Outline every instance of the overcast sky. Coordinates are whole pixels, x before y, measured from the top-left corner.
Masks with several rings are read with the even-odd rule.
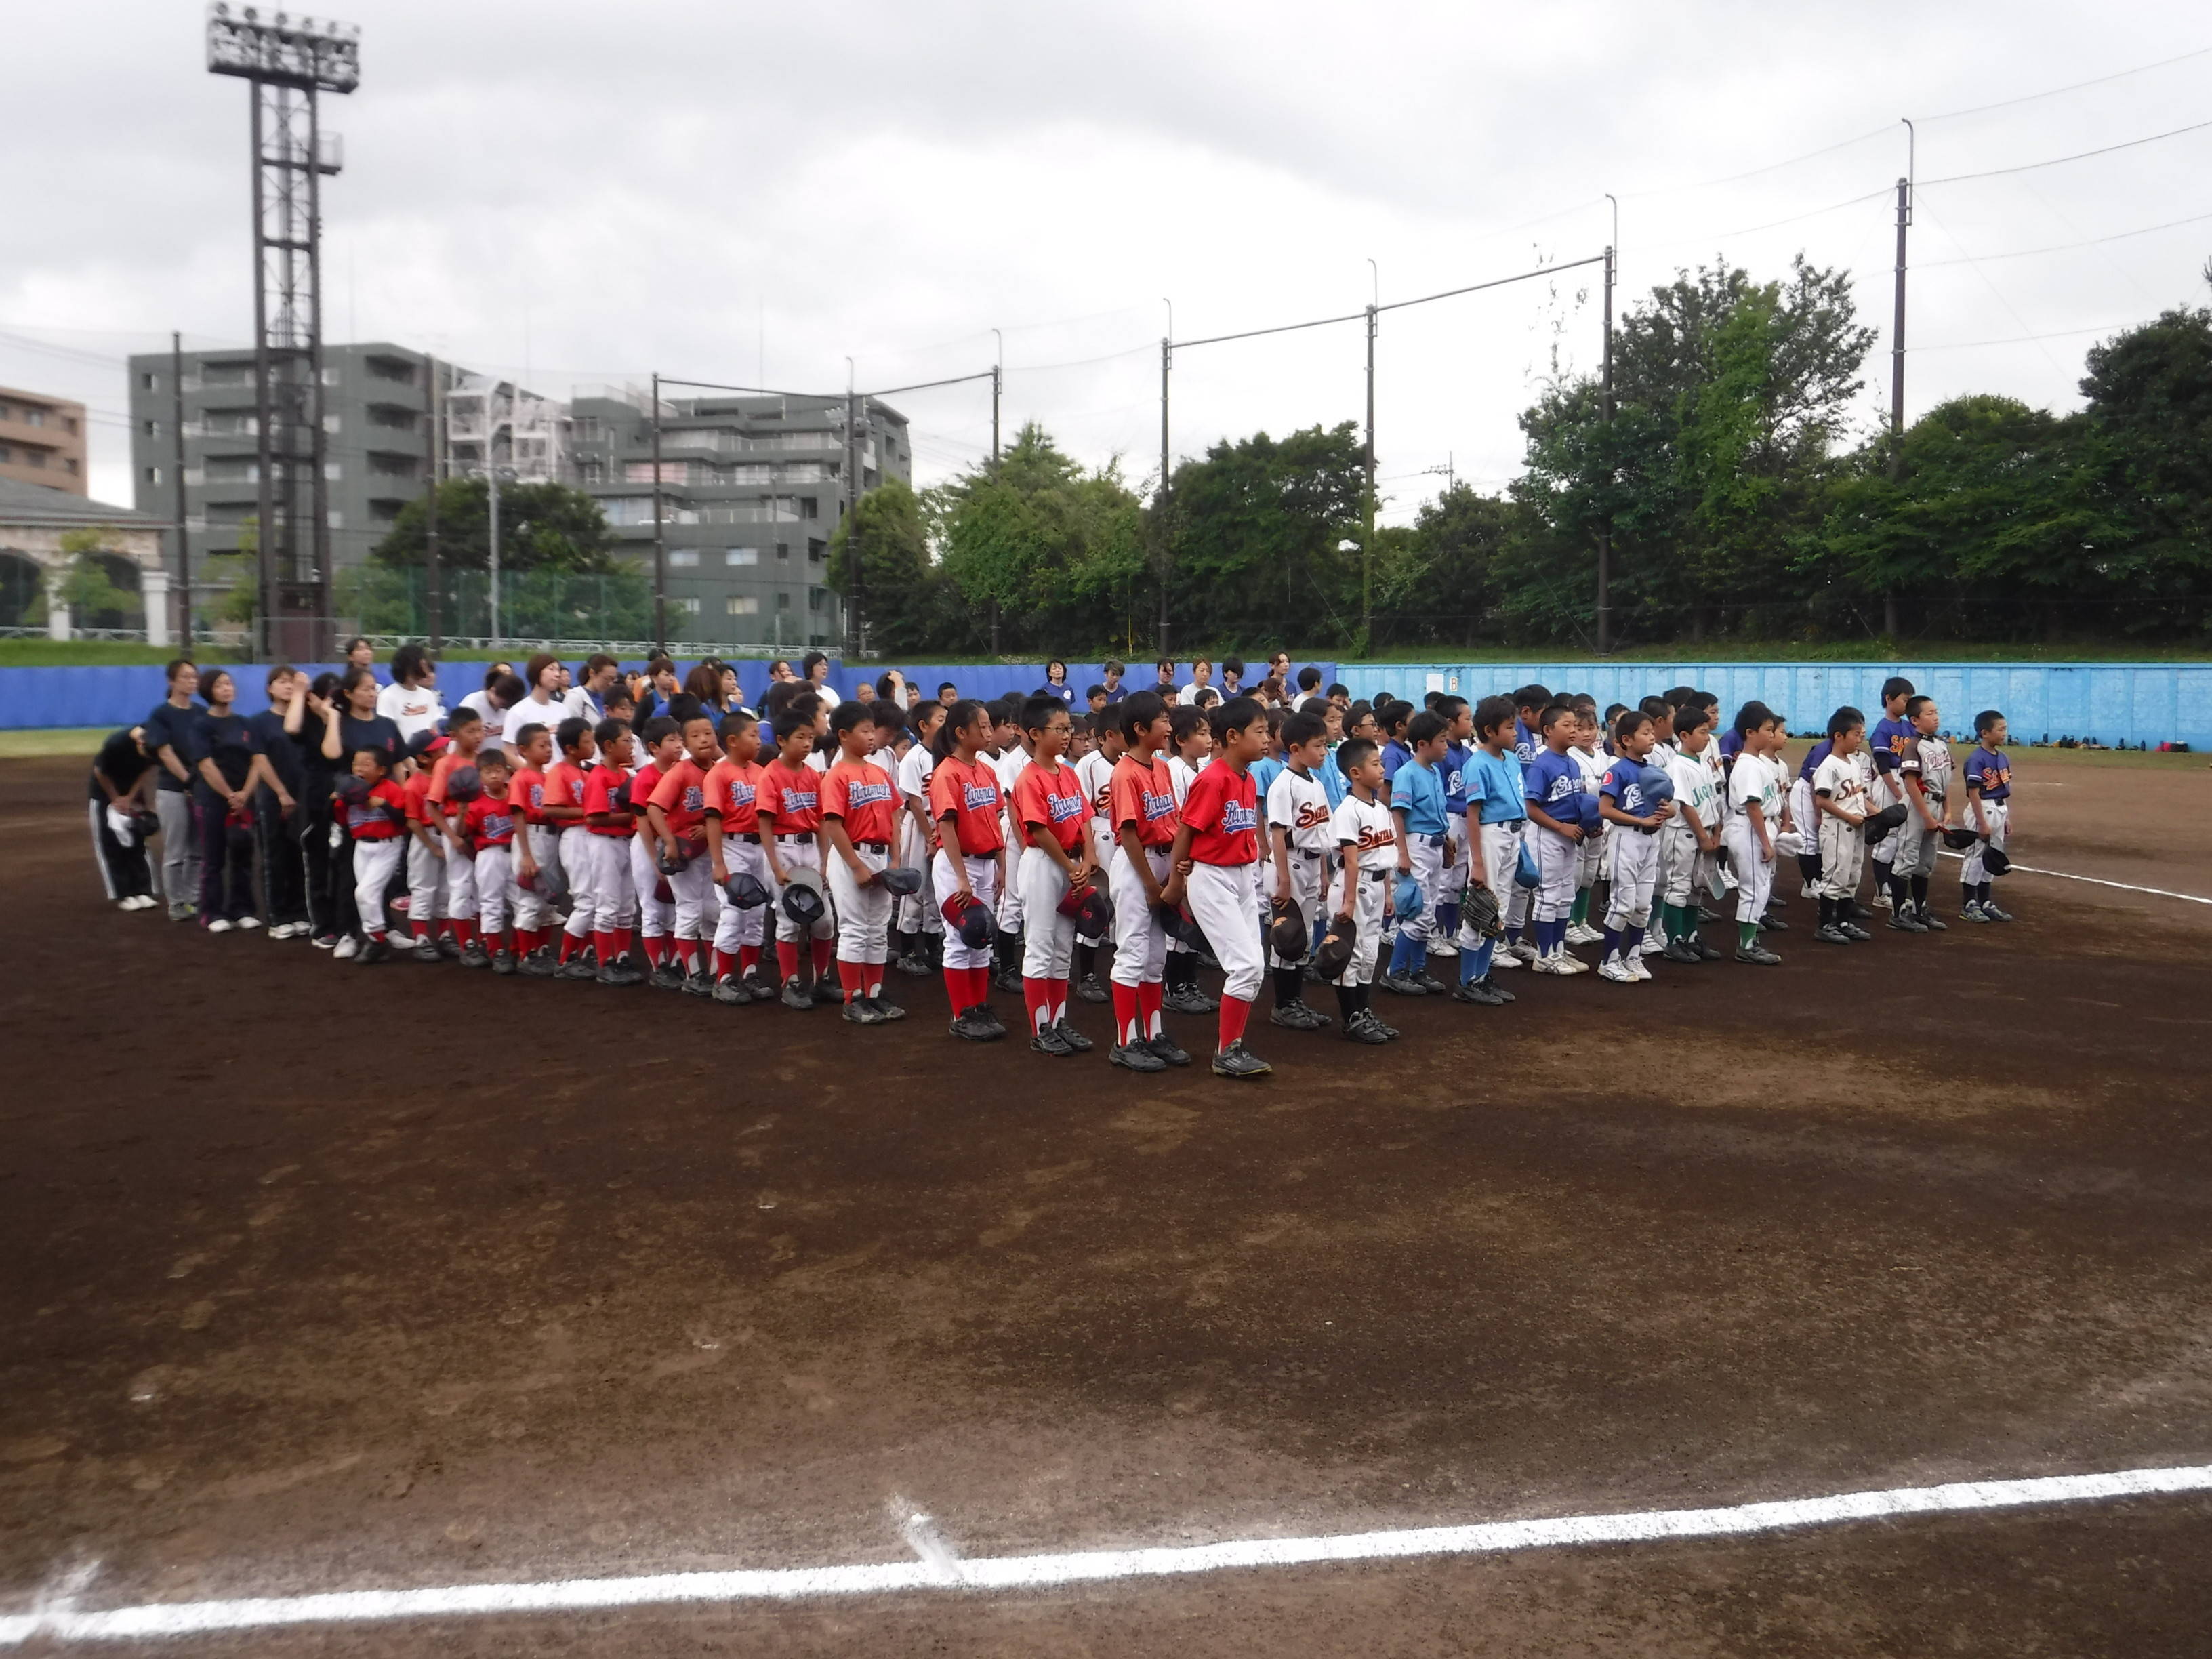
[[[1224,3],[739,5],[361,0],[362,88],[325,104],[347,164],[325,186],[325,337],[390,339],[521,375],[545,392],[663,374],[805,390],[890,386],[988,368],[1004,331],[1006,428],[1034,417],[1088,461],[1121,454],[1133,482],[1157,471],[1164,297],[1181,339],[1358,310],[1376,264],[1384,303],[1598,253],[1612,234],[1605,191],[1619,196],[1622,306],[1681,266],[1718,257],[1775,276],[1797,250],[1856,273],[1863,317],[1883,331],[1867,372],[1866,421],[1887,405],[1893,182],[1906,167],[1905,115],[1918,120],[1920,179],[2032,164],[2212,118],[2212,21],[2185,3],[1669,4]],[[251,337],[246,88],[204,72],[204,9],[189,0],[80,0],[13,15],[0,76],[11,161],[0,185],[0,380],[92,403],[95,494],[126,503],[125,353]],[[2209,296],[2200,272],[2212,244],[2212,127],[2097,157],[1921,190],[1914,237],[1907,415],[1968,390],[2070,407],[2083,350],[2100,333]],[[1517,414],[1548,375],[1589,368],[1598,349],[1596,266],[1384,316],[1379,352],[1377,442],[1389,520],[1408,518],[1445,467],[1496,489],[1518,468]],[[1173,448],[1188,456],[1217,438],[1360,416],[1363,337],[1356,323],[1179,353],[1173,388]],[[925,482],[988,451],[988,390],[969,386],[902,396]],[[2187,59],[2050,97],[2031,96],[2189,53]]]

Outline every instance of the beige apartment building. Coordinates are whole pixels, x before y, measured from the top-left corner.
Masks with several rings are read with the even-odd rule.
[[[58,489],[82,497],[88,495],[84,406],[82,403],[0,386],[0,478]]]

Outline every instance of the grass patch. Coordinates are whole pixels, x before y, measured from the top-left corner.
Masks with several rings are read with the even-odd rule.
[[[114,728],[95,727],[92,728],[54,728],[24,730],[0,730],[0,759],[82,756],[89,761]]]
[[[0,667],[94,666],[164,665],[179,653],[175,648],[125,642],[0,639]]]

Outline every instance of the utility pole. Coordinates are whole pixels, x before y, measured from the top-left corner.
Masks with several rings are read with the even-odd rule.
[[[173,394],[173,463],[176,544],[178,565],[177,582],[179,626],[175,631],[188,655],[194,644],[194,620],[192,609],[185,471],[185,452],[182,382],[183,368],[180,332],[173,332],[172,375]]]
[[[1365,411],[1364,535],[1362,550],[1362,624],[1364,648],[1372,649],[1371,576],[1376,514],[1375,361],[1378,319],[1378,306],[1372,301],[1365,309],[1366,354],[1366,407]]]
[[[489,601],[491,648],[496,652],[501,635],[501,567],[498,467],[493,458],[491,432],[495,429],[495,421],[489,422],[485,448],[485,472],[489,491]]]
[[[1000,458],[1000,410],[1003,370],[1003,340],[1001,331],[994,327],[992,331],[997,342],[997,355],[992,372],[992,457],[994,466]]]
[[[1599,528],[1595,612],[1596,653],[1601,657],[1610,653],[1612,639],[1609,589],[1612,544],[1612,486],[1613,476],[1609,447],[1614,416],[1613,362],[1613,301],[1616,270],[1614,248],[1609,245],[1605,251],[1603,270],[1603,337],[1601,349],[1601,406],[1607,446],[1607,495]]]
[[[442,651],[441,571],[438,520],[440,372],[435,356],[425,356],[425,368],[428,378],[425,463],[428,487],[425,501],[427,630],[434,657]]]
[[[662,499],[660,378],[656,371],[651,377],[651,447],[654,535],[654,607],[656,646],[665,652],[666,646],[666,553]]]
[[[1901,475],[1905,390],[1908,228],[1911,213],[1911,186],[1909,176],[1897,180],[1891,428],[1893,439],[1887,469],[1893,481]],[[1899,627],[1897,597],[1893,587],[1883,593],[1885,637],[1895,639]]]
[[[860,540],[856,509],[861,495],[860,407],[848,373],[848,389],[846,412],[849,499],[846,519],[848,543],[848,566],[851,579],[852,605],[848,624],[848,649],[855,659],[865,653],[866,597],[864,550]]]
[[[1169,581],[1170,568],[1169,511],[1170,501],[1170,385],[1172,345],[1171,337],[1164,336],[1161,343],[1161,418],[1160,476],[1157,512],[1159,547],[1159,603],[1156,648],[1160,659],[1169,655],[1170,613],[1169,609]]]

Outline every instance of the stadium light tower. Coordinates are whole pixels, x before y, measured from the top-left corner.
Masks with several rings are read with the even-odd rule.
[[[260,649],[266,656],[319,660],[332,627],[333,607],[325,471],[321,314],[319,179],[340,171],[340,147],[319,131],[318,94],[351,94],[360,82],[358,27],[216,0],[208,12],[209,72],[246,79],[251,83],[254,227]]]

